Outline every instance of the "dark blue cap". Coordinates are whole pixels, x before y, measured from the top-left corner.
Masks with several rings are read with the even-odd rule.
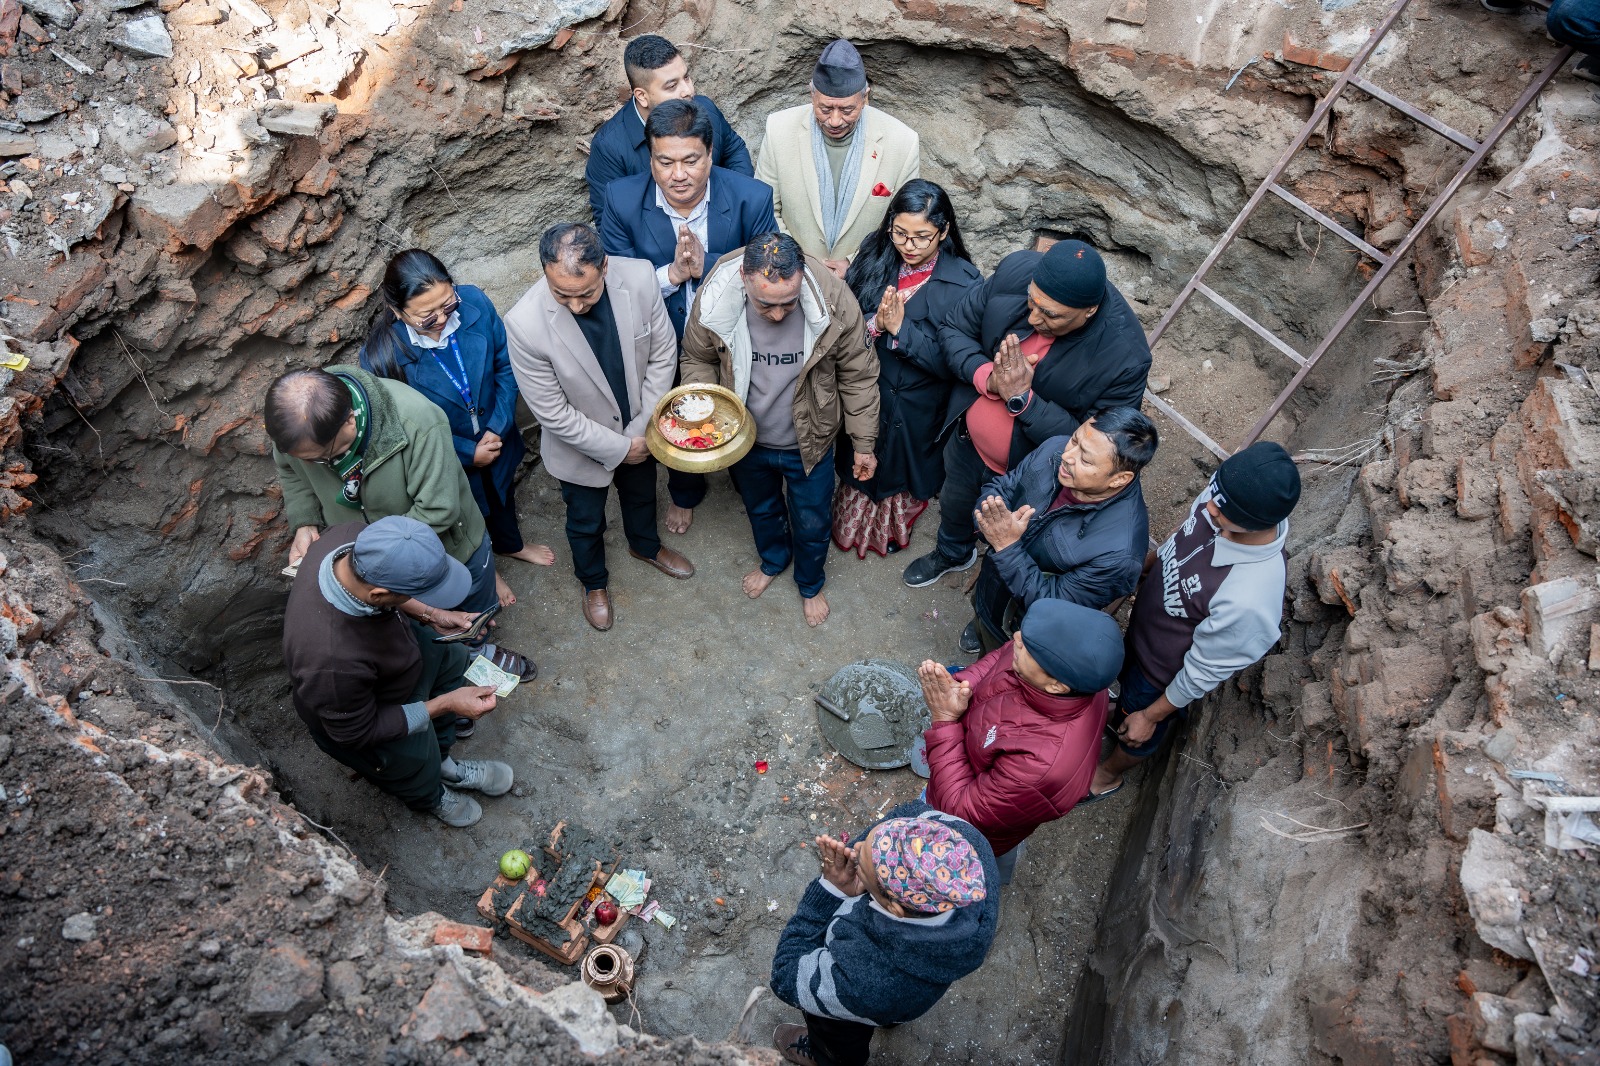
[[[1107,688],[1122,670],[1124,653],[1122,632],[1115,620],[1108,614],[1066,600],[1044,599],[1035,602],[1024,615],[1020,629],[1023,643],[1030,655],[1049,676],[1079,694],[1092,694]]]

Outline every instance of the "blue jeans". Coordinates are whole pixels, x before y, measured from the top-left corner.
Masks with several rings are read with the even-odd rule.
[[[755,445],[749,454],[730,469],[731,477],[748,514],[763,573],[774,577],[794,562],[794,578],[802,596],[809,599],[821,592],[825,580],[824,565],[830,541],[834,467],[826,458],[806,474],[798,450],[781,450]]]
[[[499,601],[496,586],[496,573],[490,535],[486,532],[478,548],[465,563],[472,577],[472,584],[466,599],[453,609],[474,614],[481,613]]]
[[[1153,684],[1129,653],[1120,678],[1120,699],[1107,724],[1115,731],[1129,714],[1145,709],[1164,693],[1166,688]],[[1124,741],[1118,740],[1118,747],[1128,755],[1144,759],[1158,750],[1174,723],[1187,720],[1189,706],[1177,708],[1175,713],[1155,724],[1154,732],[1144,743],[1131,746]]]
[[[1547,14],[1546,28],[1551,37],[1588,55],[1600,55],[1600,0],[1553,0]]]

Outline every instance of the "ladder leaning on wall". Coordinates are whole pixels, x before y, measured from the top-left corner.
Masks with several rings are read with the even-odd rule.
[[[1403,15],[1412,0],[1398,0],[1374,30],[1187,283],[1146,339],[1152,350],[1191,297],[1198,292],[1297,365],[1298,371],[1237,444],[1240,449],[1255,442],[1413,245],[1454,194],[1573,54],[1571,46],[1564,47],[1528,85],[1483,141],[1476,141],[1360,76],[1362,68]],[[1381,251],[1278,184],[1291,162],[1325,120],[1337,100],[1351,86],[1394,109],[1471,153],[1392,252]],[[1205,283],[1207,274],[1270,194],[1348,242],[1378,266],[1364,288],[1308,356],[1300,353]],[[1147,390],[1144,399],[1217,456],[1225,459],[1231,453],[1166,401]],[[1547,9],[1549,0],[1528,0]]]

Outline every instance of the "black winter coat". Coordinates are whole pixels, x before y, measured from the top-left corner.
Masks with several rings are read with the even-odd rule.
[[[858,482],[851,474],[854,453],[848,439],[841,438],[835,453],[842,483],[857,488],[876,503],[905,490],[918,500],[929,500],[940,490],[945,476],[939,430],[944,426],[953,383],[939,340],[939,323],[982,276],[970,262],[944,252],[935,264],[933,273],[907,304],[902,326],[897,338],[882,334],[874,341],[880,367],[880,424],[876,452],[879,467],[870,482]]]
[[[1055,339],[1033,378],[1033,401],[1016,417],[1008,469],[1012,468],[1049,437],[1071,434],[1094,413],[1114,407],[1140,407],[1152,359],[1141,323],[1118,290],[1108,282],[1097,313],[1079,330]],[[939,331],[945,361],[955,381],[944,431],[979,397],[972,383],[975,372],[992,359],[1007,333],[1029,336],[1027,296],[1034,270],[1043,253],[1018,250],[1002,260],[992,276],[970,289],[946,317]]]
[[[1048,509],[1061,488],[1057,476],[1060,457],[1070,438],[1063,435],[1046,440],[1014,470],[987,483],[978,498],[1000,495],[1012,511],[1027,503],[1036,511],[1022,537],[1010,546],[988,556],[1010,592],[1026,608],[1039,599],[1061,599],[1099,610],[1118,598],[1135,591],[1149,547],[1148,515],[1137,475],[1119,494],[1103,502],[1065,505],[1053,512]]]

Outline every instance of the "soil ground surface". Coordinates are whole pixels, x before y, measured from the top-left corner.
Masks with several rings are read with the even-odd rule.
[[[743,596],[739,578],[757,564],[748,524],[727,475],[717,475],[688,535],[664,537],[694,560],[699,572],[688,582],[675,581],[628,557],[613,500],[606,546],[617,625],[608,633],[595,633],[581,617],[554,480],[539,466],[522,484],[517,498],[527,536],[553,544],[559,559],[549,570],[512,562],[503,571],[519,598],[498,630],[506,645],[537,658],[541,677],[506,700],[459,749],[466,756],[507,760],[519,776],[513,794],[484,802],[485,818],[471,830],[454,830],[384,799],[305,742],[278,752],[300,808],[337,831],[371,869],[386,869],[391,902],[403,913],[432,910],[467,921],[500,853],[563,818],[624,840],[623,865],[649,870],[660,905],[680,920],[674,929],[646,924],[636,997],[644,1030],[719,1040],[731,1032],[750,988],[766,984],[777,938],[816,867],[813,835],[854,831],[919,792],[924,783],[909,771],[863,772],[830,751],[818,733],[812,692],[844,664],[864,659],[967,661],[955,645],[970,613],[959,574],[924,589],[908,589],[899,578],[905,563],[930,545],[939,515],[935,506],[920,520],[909,550],[886,558],[830,552],[827,589],[833,615],[817,630],[805,627],[794,582],[786,572],[758,601]],[[1080,809],[1034,835],[1016,882],[1005,892],[999,938],[983,970],[960,984],[925,1018],[880,1035],[875,1045],[886,1060],[909,1063],[1053,1063],[1067,1006],[1087,950],[1130,807],[1115,802]],[[769,996],[762,1004],[758,1034],[798,1015]],[[504,950],[533,952],[512,941]]]

